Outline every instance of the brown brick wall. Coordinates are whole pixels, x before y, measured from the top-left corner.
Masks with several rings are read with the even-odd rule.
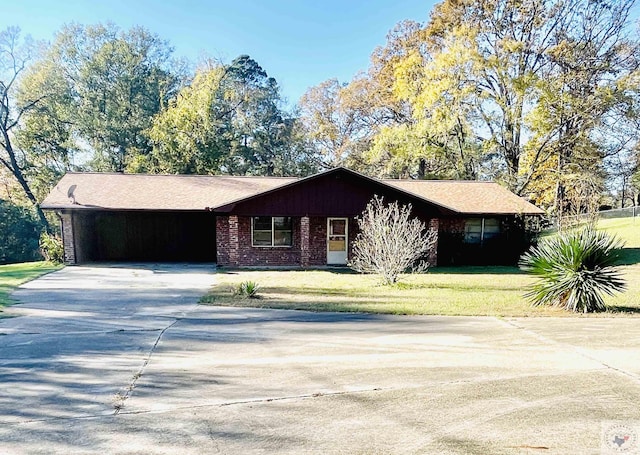
[[[315,266],[324,265],[326,264],[327,250],[326,242],[327,234],[327,222],[325,217],[310,217],[310,225],[309,232],[310,236],[309,241],[309,264]]]
[[[73,219],[71,213],[62,213],[60,215],[62,238],[64,250],[64,262],[67,264],[76,264],[76,256],[74,240]]]
[[[353,217],[348,219],[348,230],[349,228],[348,235],[348,260],[351,260],[352,256],[352,246],[354,241],[355,241],[358,234],[360,232],[357,220]]]
[[[216,224],[217,228],[217,254],[218,266],[301,266],[301,234],[300,217],[293,217],[293,245],[289,247],[253,247],[251,235],[251,217],[238,217],[233,216],[218,216]],[[313,251],[313,245],[309,245],[309,254]]]
[[[230,265],[229,252],[230,247],[229,242],[229,216],[216,216],[216,233],[217,255],[217,263],[220,265]]]
[[[232,215],[228,217],[228,226],[229,246],[228,251],[229,259],[229,263],[233,265],[237,265],[241,263],[240,260],[240,246],[242,245],[241,241],[240,222],[238,215]]]
[[[465,219],[461,218],[445,218],[439,220],[439,232],[458,233],[464,233],[465,227]]]
[[[435,232],[436,236],[436,241],[427,254],[428,255],[427,260],[431,268],[437,266],[438,252],[438,240],[440,221],[439,219],[431,219],[428,223],[428,230],[431,232]]]
[[[251,236],[251,217],[238,217],[238,236],[239,240],[238,265],[243,266],[277,266],[300,265],[301,258],[300,249],[300,217],[293,217],[293,245],[290,247],[253,247]]]
[[[310,254],[309,250],[310,244],[310,222],[309,217],[305,216],[300,219],[300,246],[301,254],[300,265],[303,267],[308,267]]]

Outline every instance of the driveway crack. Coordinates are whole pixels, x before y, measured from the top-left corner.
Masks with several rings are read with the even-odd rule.
[[[181,410],[190,410],[206,408],[221,408],[233,406],[252,404],[258,404],[284,401],[314,399],[328,397],[361,394],[397,390],[401,389],[393,387],[374,387],[370,388],[342,391],[334,391],[305,393],[301,394],[258,398],[239,400],[228,401],[220,403],[191,404],[186,406],[174,406],[165,409],[153,410],[144,409],[129,411],[123,411],[121,415],[159,414]]]
[[[133,376],[129,384],[123,391],[116,394],[113,399],[114,415],[118,415],[124,406],[126,401],[131,395],[136,386],[138,380],[144,372],[164,333],[183,318],[177,318],[167,326],[161,330],[138,371]]]
[[[578,347],[573,345],[554,340],[539,333],[518,324],[514,320],[497,319],[500,321],[516,329],[526,332],[542,342],[547,344],[561,347],[565,349],[570,350],[585,358],[598,364],[605,368],[627,377],[636,382],[640,382],[640,376],[632,372],[614,366]]]

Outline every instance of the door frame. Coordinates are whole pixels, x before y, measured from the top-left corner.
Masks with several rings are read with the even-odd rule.
[[[327,224],[326,247],[326,253],[327,265],[346,265],[348,261],[349,241],[349,219],[346,217],[327,217]],[[331,220],[343,220],[345,223],[345,232],[344,236],[345,240],[345,248],[344,252],[330,252],[329,247],[330,247],[331,227]],[[335,255],[339,253],[344,253],[344,260],[341,255],[339,262],[334,259],[330,261],[330,254],[332,253]]]

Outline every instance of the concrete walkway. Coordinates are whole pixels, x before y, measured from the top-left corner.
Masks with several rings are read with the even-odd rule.
[[[544,318],[508,319],[461,317],[407,317],[201,307],[195,302],[215,280],[212,266],[129,266],[69,267],[22,286],[14,295],[23,303],[10,308],[17,317],[0,321],[0,454],[60,453],[259,454],[339,453],[344,454],[522,454],[526,453],[583,454],[616,453],[600,435],[616,421],[640,436],[640,319]]]

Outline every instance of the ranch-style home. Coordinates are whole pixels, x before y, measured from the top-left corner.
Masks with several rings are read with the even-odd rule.
[[[344,168],[337,168],[305,178],[132,174],[110,173],[68,173],[61,179],[41,205],[43,209],[56,212],[61,222],[65,261],[69,264],[103,261],[190,261],[213,262],[225,267],[268,266],[311,267],[347,264],[358,231],[356,218],[374,196],[382,196],[385,201],[411,205],[413,214],[423,220],[428,229],[438,233],[438,241],[427,258],[432,265],[514,263],[526,244],[522,219],[543,215],[542,210],[495,183],[468,181],[383,180],[371,178]]]

